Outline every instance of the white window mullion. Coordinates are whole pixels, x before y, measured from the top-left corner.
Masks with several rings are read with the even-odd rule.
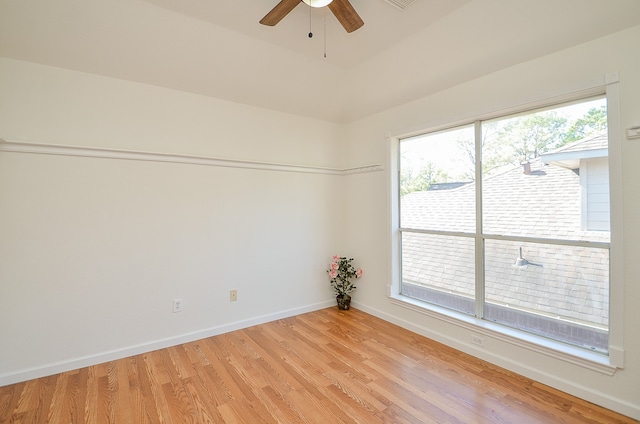
[[[474,125],[475,139],[475,156],[476,160],[475,167],[475,180],[476,218],[475,251],[476,288],[475,289],[475,309],[477,318],[484,318],[484,244],[482,224],[482,130],[481,121],[475,121]]]

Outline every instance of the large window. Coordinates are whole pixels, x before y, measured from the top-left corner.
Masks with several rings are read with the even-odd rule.
[[[607,101],[603,96],[497,118],[401,139],[398,144],[399,174],[400,294],[413,299],[520,331],[608,355],[609,339],[610,250],[610,224]]]

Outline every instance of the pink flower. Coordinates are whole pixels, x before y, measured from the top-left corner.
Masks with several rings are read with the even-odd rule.
[[[338,255],[334,255],[332,259],[333,259],[334,262],[338,262],[339,261],[341,257]]]
[[[363,270],[362,269],[358,269],[356,272],[356,278],[360,278],[363,274]]]
[[[337,276],[337,271],[334,269],[332,269],[329,273],[329,278],[332,279],[336,278]]]
[[[331,270],[337,270],[339,268],[339,264],[336,262],[331,262],[330,267]]]

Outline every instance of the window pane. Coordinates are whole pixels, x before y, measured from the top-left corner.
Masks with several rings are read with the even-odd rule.
[[[485,240],[485,318],[532,333],[590,349],[601,351],[608,351],[609,293],[609,249],[491,240]]]
[[[475,294],[475,263],[474,242],[473,238],[414,233],[404,231],[402,235],[402,284],[401,291],[403,295],[407,296],[473,315],[475,310],[474,302]]]
[[[473,127],[467,127],[405,139],[400,142],[400,190],[401,200],[400,213],[401,227],[409,228],[472,233],[475,231],[475,220],[474,151],[474,134]]]
[[[487,234],[575,240],[609,241],[609,229],[608,142],[606,128],[606,103],[604,99],[591,101],[483,123],[483,174],[483,232]]]

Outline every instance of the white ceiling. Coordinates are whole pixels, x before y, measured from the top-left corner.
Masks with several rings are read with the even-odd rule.
[[[364,27],[350,34],[346,33],[328,9],[311,9],[302,3],[273,28],[257,23],[280,0],[0,0],[0,56],[39,63],[155,85],[340,123],[349,122],[444,89],[479,76],[636,25],[640,24],[640,0],[416,0],[403,11],[382,0],[349,0],[365,22]],[[308,38],[310,27],[315,37]]]

